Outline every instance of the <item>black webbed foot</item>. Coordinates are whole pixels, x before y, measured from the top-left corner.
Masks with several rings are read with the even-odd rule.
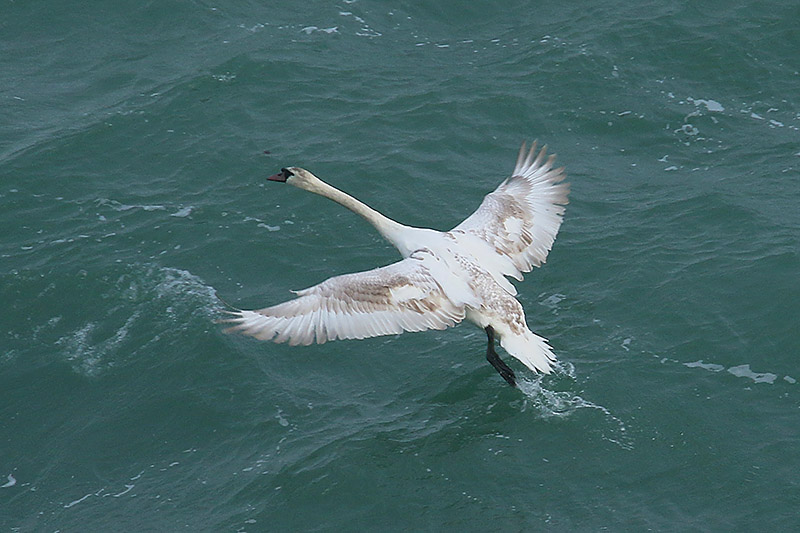
[[[514,372],[499,356],[494,349],[494,330],[490,325],[485,328],[488,336],[488,344],[486,356],[488,361],[497,371],[506,382],[513,387],[516,387],[516,381]]]

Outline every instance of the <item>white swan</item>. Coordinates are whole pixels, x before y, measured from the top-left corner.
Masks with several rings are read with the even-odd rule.
[[[236,324],[225,331],[238,331],[262,340],[305,345],[339,339],[356,339],[430,329],[444,329],[466,319],[484,329],[488,336],[487,359],[509,384],[515,385],[515,374],[494,351],[494,335],[499,336],[501,347],[535,372],[549,373],[555,357],[547,341],[528,330],[522,306],[515,297],[517,291],[505,276],[522,280],[522,273],[544,263],[561,224],[569,190],[563,168],[553,169],[554,156],[545,159],[546,146],[536,155],[536,142],[527,150],[523,142],[512,176],[486,197],[473,215],[448,232],[405,226],[388,218],[354,198],[320,180],[309,171],[296,167],[285,168],[267,179],[287,183],[331,199],[363,217],[400,251],[404,259],[381,268],[333,277],[313,287],[296,292],[296,299],[264,309],[234,311],[235,318],[224,320]]]

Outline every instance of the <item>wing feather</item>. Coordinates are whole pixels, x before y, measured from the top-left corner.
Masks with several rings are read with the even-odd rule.
[[[430,255],[420,252],[396,263],[368,271],[333,277],[315,286],[296,292],[297,298],[274,306],[258,310],[242,310],[231,312],[235,317],[223,321],[235,324],[225,331],[242,333],[263,340],[305,345],[339,339],[356,339],[430,329],[445,329],[461,321],[465,315],[464,306],[455,304],[448,298],[429,267]]]
[[[534,142],[529,150],[522,144],[512,176],[504,181],[496,190],[486,196],[475,212],[452,230],[453,233],[463,232],[475,235],[487,242],[500,254],[509,257],[520,272],[527,272],[545,262],[561,224],[565,207],[568,202],[569,184],[562,181],[566,178],[563,168],[553,168],[555,156],[546,157],[546,146],[536,153],[538,143]]]

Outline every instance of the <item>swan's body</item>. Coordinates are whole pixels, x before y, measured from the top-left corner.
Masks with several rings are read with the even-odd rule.
[[[536,143],[527,151],[523,143],[513,174],[484,199],[477,211],[449,232],[405,226],[388,218],[301,168],[291,167],[269,178],[274,181],[283,181],[333,200],[363,217],[404,256],[400,262],[368,271],[333,277],[313,287],[297,292],[298,298],[266,309],[235,311],[231,329],[260,339],[297,344],[323,343],[328,340],[362,338],[430,329],[444,329],[466,319],[487,331],[489,342],[486,357],[510,385],[515,384],[513,371],[494,353],[493,340],[496,333],[506,351],[535,372],[550,373],[555,358],[547,341],[528,330],[522,306],[515,297],[516,290],[506,277],[522,280],[522,274],[544,263],[560,226],[568,193],[562,169],[553,169],[554,156],[545,159],[545,149],[536,154]]]

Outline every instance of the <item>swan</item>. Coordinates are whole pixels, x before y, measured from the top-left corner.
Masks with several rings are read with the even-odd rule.
[[[225,332],[237,331],[257,339],[301,345],[338,339],[355,339],[450,327],[466,319],[485,331],[488,338],[486,358],[509,385],[516,386],[515,372],[495,352],[495,336],[506,351],[534,372],[550,374],[555,357],[548,341],[532,332],[527,325],[523,308],[516,297],[517,291],[506,277],[522,281],[522,274],[545,262],[561,224],[569,190],[563,168],[553,168],[555,156],[546,156],[546,145],[537,153],[537,142],[528,149],[523,141],[512,175],[485,197],[477,210],[453,229],[445,232],[403,225],[385,216],[353,197],[333,187],[303,168],[287,167],[266,179],[275,182],[283,182],[333,200],[364,218],[399,251],[403,259],[395,263],[371,270],[332,277],[315,286],[295,292],[295,299],[265,309],[228,311],[235,316],[222,321],[235,324]]]

